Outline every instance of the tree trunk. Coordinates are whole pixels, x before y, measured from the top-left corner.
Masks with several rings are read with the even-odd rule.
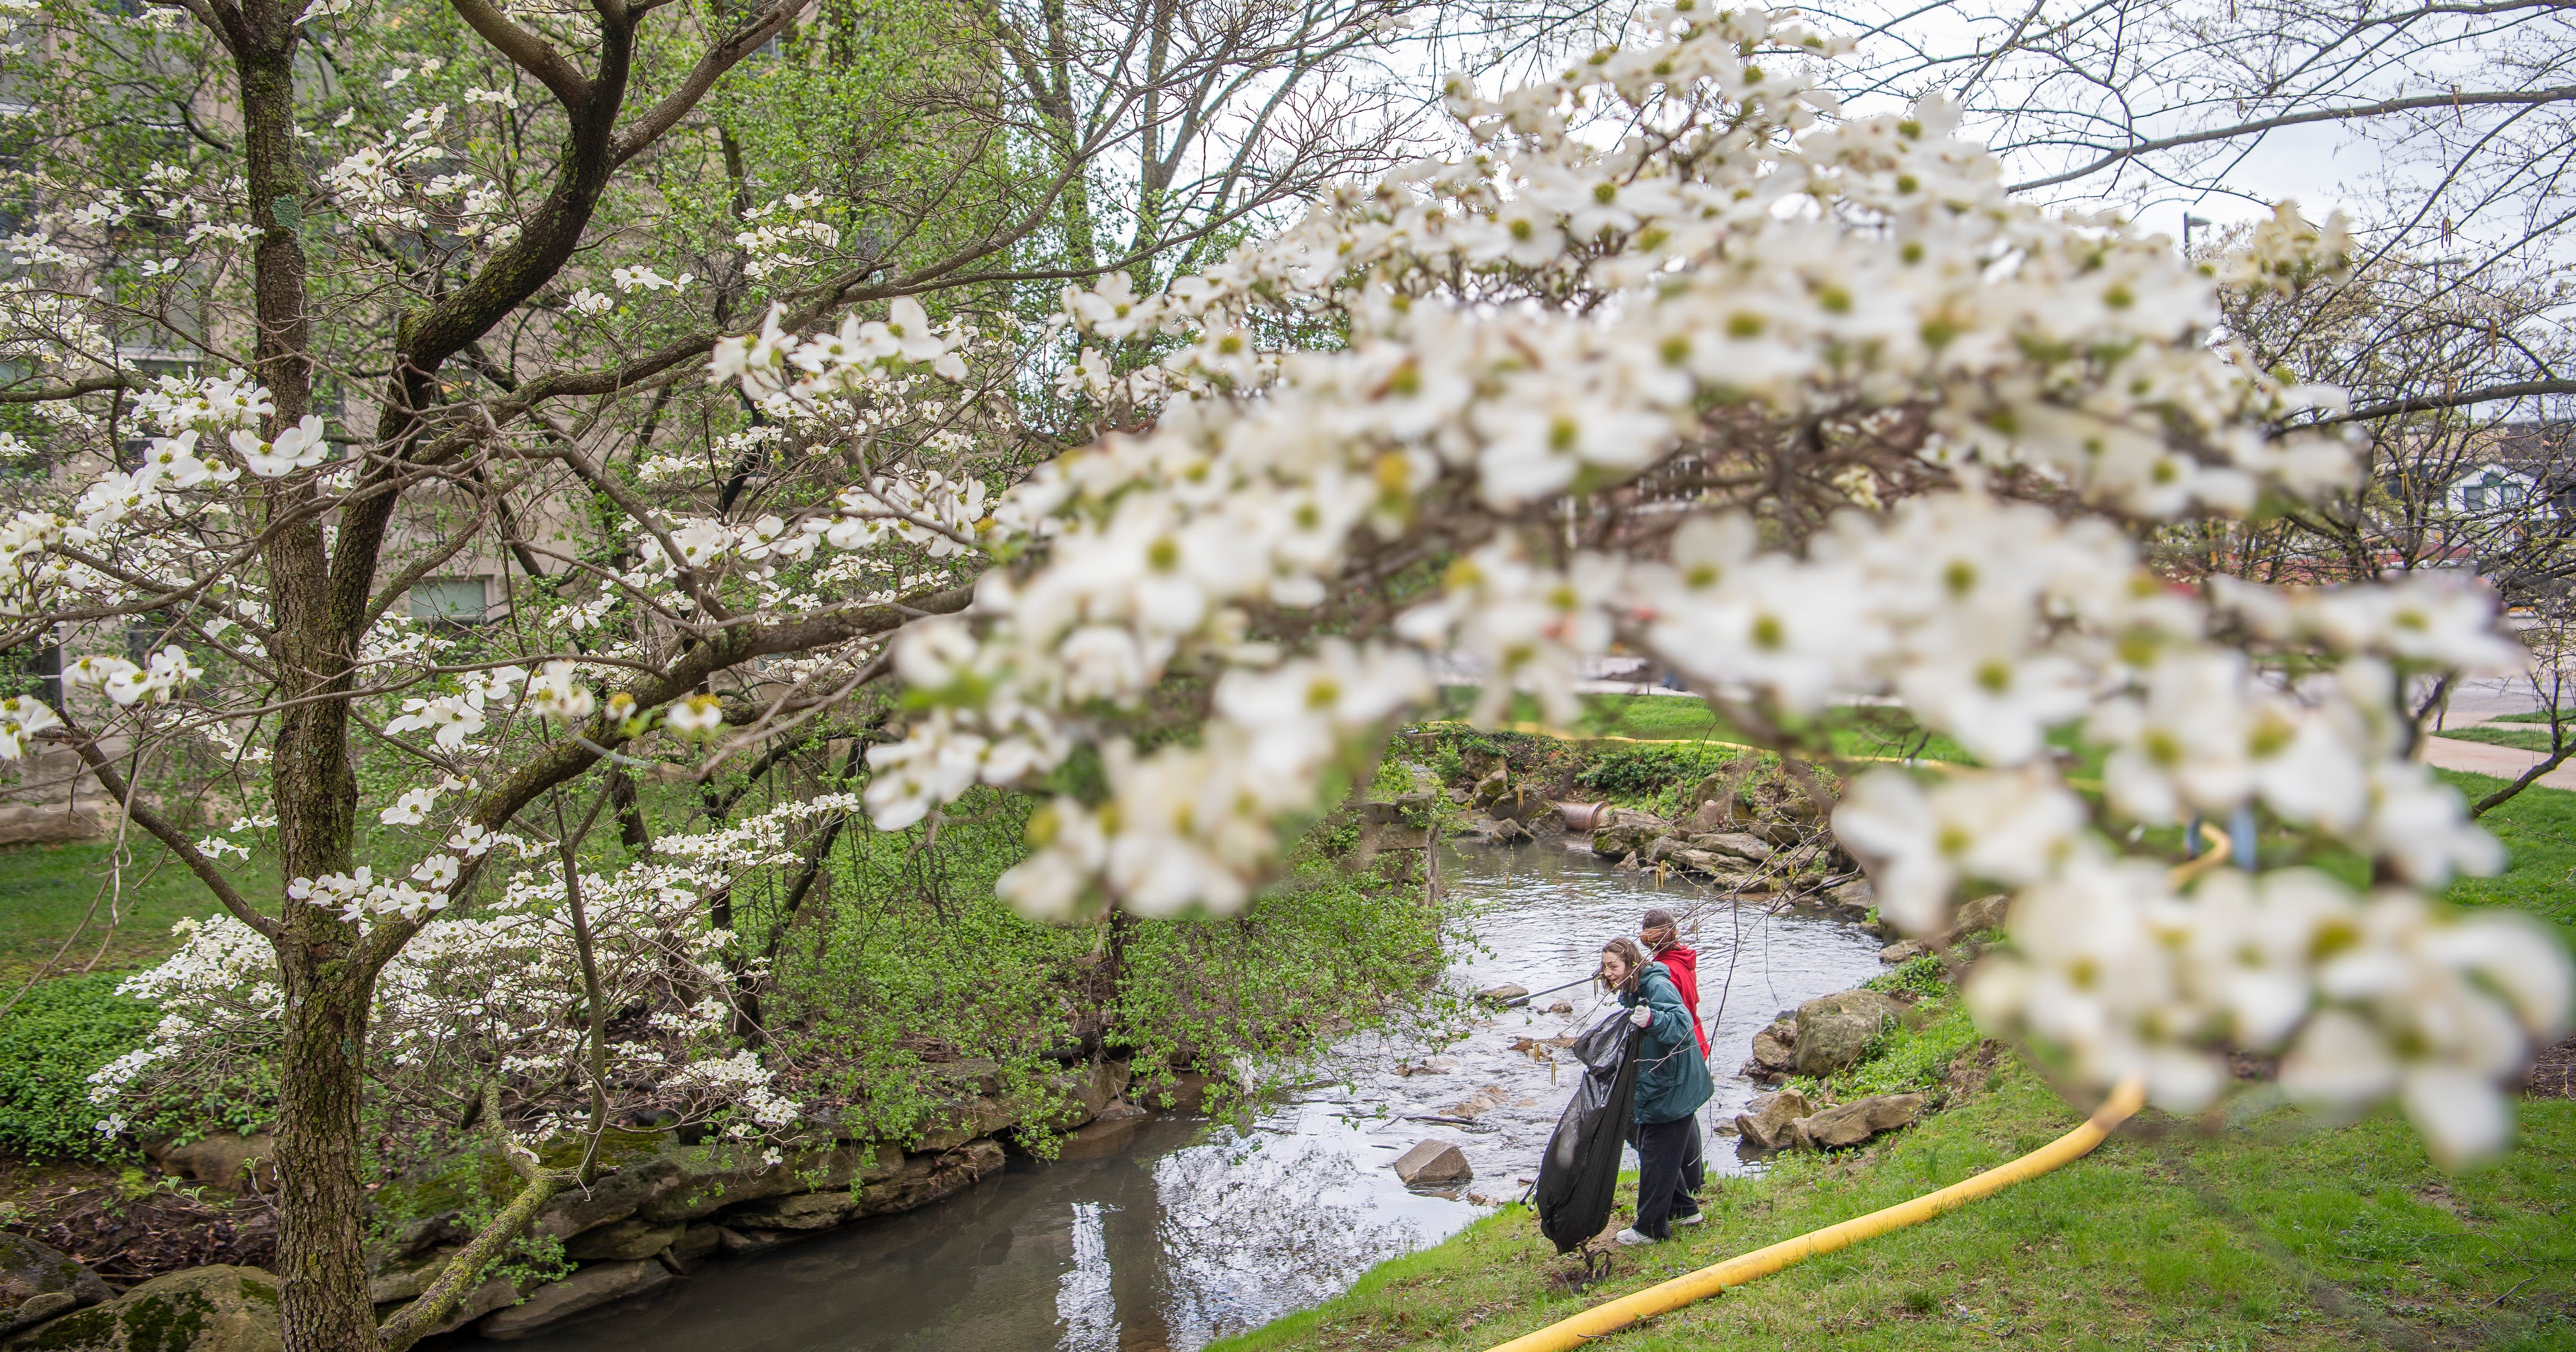
[[[360,1120],[372,973],[354,959],[359,933],[331,911],[286,900],[276,949],[286,996],[277,1153],[281,1184],[278,1258],[281,1334],[287,1352],[375,1352],[377,1338],[361,1249]],[[335,593],[324,534],[307,516],[274,533],[267,548],[276,626],[271,648],[285,698],[274,747],[274,790],[283,877],[290,879],[347,871],[352,863],[356,785],[347,747],[347,705],[322,695],[347,689],[357,608]],[[241,86],[247,185],[253,222],[262,230],[254,257],[255,365],[276,409],[262,432],[271,438],[306,414],[311,401],[305,258],[299,238],[307,189],[294,149],[294,14],[278,0],[248,0],[229,13],[225,36]],[[267,505],[274,515],[299,506],[310,484],[280,489]]]
[[[362,1079],[357,1051],[365,1045],[367,1004],[364,981],[352,980],[348,960],[322,961],[298,944],[285,965],[289,1000],[281,1077],[278,1152],[281,1184],[279,1254],[281,1335],[288,1352],[373,1352],[377,1345],[374,1308],[368,1297],[360,1224],[365,1202],[358,1172]]]

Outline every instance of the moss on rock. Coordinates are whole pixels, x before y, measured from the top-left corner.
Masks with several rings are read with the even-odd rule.
[[[85,1308],[20,1334],[0,1346],[6,1352],[281,1352],[276,1277],[258,1268],[217,1265],[180,1271],[146,1282],[119,1299]]]

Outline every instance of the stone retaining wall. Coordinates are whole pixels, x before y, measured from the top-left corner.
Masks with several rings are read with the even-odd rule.
[[[1103,1117],[1131,1118],[1142,1114],[1121,1100],[1131,1078],[1128,1063],[1108,1061],[1057,1075],[1053,1102],[1024,1115],[1002,1099],[998,1064],[969,1060],[932,1068],[959,1091],[943,1123],[909,1142],[842,1138],[818,1127],[804,1148],[781,1149],[717,1140],[687,1142],[674,1132],[618,1132],[603,1151],[615,1168],[589,1188],[557,1196],[539,1214],[532,1232],[560,1239],[576,1270],[559,1280],[522,1289],[497,1278],[470,1294],[439,1331],[475,1324],[483,1336],[504,1340],[526,1336],[572,1315],[650,1291],[688,1274],[696,1261],[715,1253],[753,1254],[874,1216],[904,1212],[943,1199],[1000,1170],[1006,1158],[999,1134],[1026,1125],[1071,1132]],[[382,1318],[417,1297],[468,1237],[456,1208],[409,1220],[370,1252],[371,1292]],[[479,1169],[481,1161],[467,1160],[389,1186],[412,1209],[457,1185],[459,1169]]]
[[[38,751],[0,770],[0,846],[97,839],[112,834],[122,814],[117,804],[104,797],[98,784],[73,751],[58,748]]]
[[[1110,1061],[1060,1071],[1032,1109],[1005,1100],[998,1063],[966,1059],[930,1068],[952,1095],[936,1124],[909,1141],[853,1139],[823,1126],[809,1128],[802,1145],[764,1146],[721,1140],[690,1140],[671,1130],[619,1130],[600,1144],[609,1170],[591,1186],[554,1197],[531,1224],[532,1234],[561,1240],[574,1269],[559,1280],[522,1286],[497,1276],[470,1293],[434,1333],[474,1326],[486,1338],[513,1340],[606,1304],[642,1295],[687,1276],[697,1262],[717,1253],[754,1254],[870,1217],[899,1213],[939,1201],[1001,1170],[1007,1155],[1000,1135],[1025,1127],[1085,1135],[1112,1131],[1147,1114],[1123,1098],[1132,1079],[1128,1062]],[[0,1255],[0,1352],[278,1352],[272,1277],[249,1268],[199,1267],[159,1278],[110,1303],[97,1278],[43,1246],[1,1235],[26,1251]],[[468,1240],[465,1204],[512,1186],[513,1175],[496,1160],[468,1154],[411,1172],[377,1190],[377,1203],[412,1215],[369,1249],[370,1293],[381,1321],[415,1300]],[[275,1184],[266,1166],[270,1136],[230,1136],[155,1155],[162,1167],[223,1186],[264,1191]],[[205,1336],[139,1348],[126,1335],[137,1321],[168,1321],[175,1300],[196,1309],[210,1291],[233,1303]],[[1184,1074],[1175,1087],[1173,1106],[1195,1112],[1206,1077]]]

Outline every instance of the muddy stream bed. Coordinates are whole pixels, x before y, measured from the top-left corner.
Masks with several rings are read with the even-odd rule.
[[[860,1223],[793,1247],[741,1260],[709,1259],[688,1280],[508,1345],[463,1339],[450,1348],[573,1352],[1185,1352],[1336,1295],[1374,1263],[1442,1240],[1488,1210],[1476,1200],[1519,1197],[1571,1087],[1571,1072],[1511,1046],[1587,1027],[1603,1007],[1581,986],[1531,1003],[1570,1002],[1571,1014],[1502,1010],[1445,1045],[1374,1034],[1349,1039],[1318,1072],[1326,1078],[1273,1104],[1244,1131],[1200,1119],[1158,1114],[1106,1139],[1076,1141],[1057,1162],[1015,1158],[1001,1176],[918,1211]],[[1656,904],[1697,916],[1702,1015],[1711,1026],[1716,1098],[1701,1115],[1703,1130],[1730,1119],[1760,1087],[1734,1075],[1754,1034],[1782,1009],[1878,975],[1877,940],[1848,922],[1723,905],[1687,882],[1620,873],[1550,837],[1511,849],[1469,845],[1443,849],[1443,880],[1473,907],[1472,940],[1453,951],[1451,979],[1472,989],[1512,982],[1536,991],[1584,976],[1603,938],[1633,932],[1640,910]],[[1427,1137],[1459,1144],[1476,1178],[1445,1193],[1408,1191],[1388,1165],[1406,1147]],[[1719,1172],[1744,1172],[1733,1138],[1712,1136],[1708,1155]],[[1456,1104],[1493,1103],[1457,1122]]]

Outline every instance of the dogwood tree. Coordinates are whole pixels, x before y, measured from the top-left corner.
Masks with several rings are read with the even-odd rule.
[[[605,1128],[646,1114],[670,1127],[706,1127],[732,1138],[760,1138],[797,1124],[803,1106],[778,1091],[772,1069],[730,1037],[739,967],[723,959],[735,936],[712,925],[702,898],[755,868],[799,860],[784,831],[790,821],[843,806],[829,796],[795,802],[726,830],[656,840],[653,857],[603,875],[582,869],[578,845],[608,798],[596,796],[588,819],[549,842],[467,829],[400,879],[374,880],[370,867],[289,885],[292,899],[340,908],[342,920],[367,930],[377,915],[444,910],[464,867],[497,849],[519,867],[494,901],[427,919],[373,979],[362,1062],[377,1120],[414,1138],[475,1137],[522,1181],[493,1220],[376,1334],[385,1345],[401,1346],[436,1328],[557,1193],[595,1181]],[[98,1129],[113,1135],[127,1126],[115,1105],[222,1093],[281,1059],[294,1013],[272,938],[229,914],[180,922],[185,941],[176,956],[120,984],[120,992],[153,1002],[163,1014],[147,1043],[92,1075],[92,1100],[112,1109]],[[199,843],[210,852],[224,847],[219,835]]]
[[[1834,700],[1890,692],[1981,762],[1937,781],[1873,771],[1834,810],[1895,923],[1932,934],[1966,887],[2017,889],[2016,946],[1972,987],[1980,1017],[2053,1050],[2087,1084],[2142,1074],[2165,1106],[2202,1107],[2226,1090],[2225,1047],[2284,1049],[2284,1089],[2337,1112],[2400,1096],[2444,1159],[2475,1157],[2507,1139],[2502,1077],[2567,1017],[2566,961],[2506,918],[2443,913],[2428,890],[2499,855],[2419,762],[2396,690],[2409,672],[2515,665],[2484,593],[2448,583],[2179,589],[2141,566],[2133,528],[2331,488],[2353,472],[2342,442],[2273,433],[2288,412],[2333,403],[2207,344],[2219,288],[2332,286],[2347,262],[2342,230],[2283,208],[2215,278],[2114,217],[2065,218],[2014,201],[1939,100],[1900,115],[1847,119],[1815,83],[1837,40],[1764,13],[1691,4],[1654,11],[1645,37],[1495,99],[1445,81],[1463,150],[1326,192],[1300,223],[1156,291],[1117,277],[1065,294],[1056,333],[1081,346],[1060,379],[1122,428],[1018,475],[974,449],[1017,436],[1020,334],[876,293],[873,268],[765,296],[752,324],[591,367],[519,375],[476,346],[571,259],[588,194],[687,109],[617,121],[637,9],[519,18],[460,6],[475,31],[550,90],[572,147],[552,195],[524,217],[474,216],[466,278],[406,304],[389,358],[372,429],[344,444],[310,402],[293,159],[283,104],[242,194],[262,308],[252,367],[151,384],[132,405],[155,434],[139,465],[91,473],[12,521],[2,554],[9,612],[73,645],[64,709],[13,703],[9,736],[76,745],[106,786],[278,953],[289,1345],[369,1346],[349,1161],[374,987],[494,868],[491,836],[577,843],[609,777],[727,756],[890,681],[903,689],[901,735],[868,752],[867,810],[886,829],[924,822],[979,783],[1029,788],[1096,751],[1105,788],[1049,802],[1003,892],[1039,916],[1239,907],[1276,865],[1282,830],[1372,763],[1386,730],[1431,694],[1428,653],[1463,653],[1488,669],[1485,717],[1519,685],[1561,716],[1578,661],[1620,643],[1661,656],[1754,737],[1813,760]],[[2252,804],[2326,858],[2366,860],[2367,888],[2299,867],[2179,891],[2130,828]],[[200,838],[131,790],[131,758],[186,737],[231,750],[241,826]],[[431,112],[332,168],[330,201],[352,230],[417,228],[412,156],[450,125]],[[399,615],[408,588],[480,541],[523,561],[507,623],[465,636]],[[80,367],[91,301],[36,287],[20,311],[57,403],[129,380]],[[677,303],[685,281],[647,259],[528,325],[531,344]],[[702,381],[760,419],[680,454],[602,455]],[[792,275],[834,244],[786,199],[745,250]],[[214,863],[227,841],[275,860],[286,896],[261,908]],[[293,28],[263,10],[238,36],[253,101],[291,69],[256,48]],[[596,556],[536,504],[572,491],[613,507]],[[606,56],[588,76],[524,21],[578,32]],[[401,774],[362,795],[353,744],[383,745]],[[2098,798],[2068,781],[2068,749],[2104,758]],[[99,638],[133,616],[156,629],[142,657]],[[385,857],[357,859],[359,812],[393,829]],[[774,10],[707,59],[719,67],[786,19]],[[1198,736],[1159,736],[1178,708]]]
[[[434,4],[204,0],[130,12],[72,5],[10,7],[11,275],[0,287],[10,475],[0,545],[0,651],[61,653],[59,681],[0,693],[0,755],[73,750],[134,830],[153,835],[224,907],[147,987],[174,1021],[102,1090],[166,1093],[221,1056],[266,1056],[277,1073],[283,1337],[295,1349],[401,1347],[437,1320],[559,1176],[531,1163],[551,1133],[595,1133],[630,1100],[765,1130],[779,1114],[735,998],[755,976],[727,932],[729,887],[775,853],[753,844],[676,862],[669,852],[723,833],[648,839],[635,784],[813,729],[883,673],[883,636],[966,603],[990,490],[1063,433],[1022,368],[1049,333],[1017,326],[1019,288],[1151,264],[1383,149],[1326,85],[1388,6],[1321,6],[1179,31],[1149,54],[1060,33],[1051,93],[1090,109],[1046,138],[1024,87],[992,78],[1022,20],[919,5]],[[529,1188],[422,1299],[379,1330],[362,1268],[361,1109],[369,1099],[500,1131]],[[836,334],[839,395],[815,406],[744,400],[701,379],[716,338],[767,312],[799,325],[862,306]],[[1114,192],[1139,149],[1153,159],[1158,205],[1125,255],[1066,247],[1083,189]],[[612,808],[635,857],[598,875],[578,847]],[[1209,131],[1264,109],[1263,130],[1211,163]],[[485,604],[456,617],[435,585],[461,572]]]

